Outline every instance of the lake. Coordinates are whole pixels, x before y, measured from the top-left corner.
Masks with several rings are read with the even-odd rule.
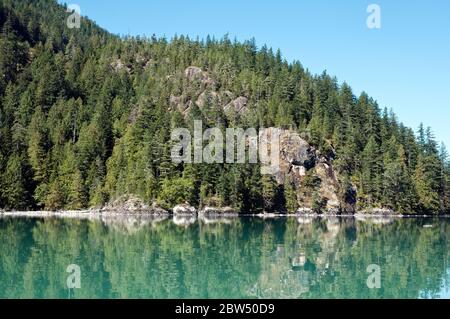
[[[168,218],[118,217],[88,220],[64,218],[0,218],[0,298],[254,298],[450,298],[450,219],[404,218],[286,218],[266,219],[246,217],[225,219]],[[77,266],[79,271],[79,288],[68,288],[68,280],[73,284]]]

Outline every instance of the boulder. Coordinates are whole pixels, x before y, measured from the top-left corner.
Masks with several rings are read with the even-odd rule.
[[[132,196],[123,196],[106,204],[102,209],[102,211],[115,212],[135,212],[150,211],[152,207],[139,198]]]
[[[392,209],[386,208],[371,208],[373,209],[362,210],[364,211],[359,211],[358,214],[363,215],[370,215],[385,216],[389,216],[397,214]]]
[[[196,208],[187,204],[182,204],[174,207],[173,210],[172,209],[174,215],[195,215],[197,212]]]
[[[229,207],[213,207],[205,206],[199,213],[199,214],[204,215],[227,215],[225,216],[237,215],[236,211],[233,208]]]

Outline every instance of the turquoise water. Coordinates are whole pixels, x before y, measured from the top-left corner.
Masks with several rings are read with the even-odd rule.
[[[283,218],[277,219],[241,218],[222,220],[168,219],[164,220],[148,219],[118,218],[102,220],[0,218],[0,298],[449,298],[450,282],[449,246],[450,242],[450,219],[370,219],[366,220],[327,218],[309,219]],[[80,288],[67,288],[67,278],[74,274],[66,272],[69,265],[78,265],[80,272]],[[379,266],[379,288],[369,288],[367,281],[372,274],[367,272],[369,265]]]

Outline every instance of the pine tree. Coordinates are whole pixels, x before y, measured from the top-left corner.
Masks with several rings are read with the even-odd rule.
[[[5,208],[14,210],[21,209],[25,209],[29,207],[29,196],[28,189],[30,181],[27,178],[26,168],[24,165],[24,158],[14,154],[9,159],[4,174],[1,176],[2,180],[2,189],[0,197],[3,198]]]
[[[380,151],[380,147],[376,141],[375,135],[371,135],[369,139],[366,146],[363,151],[361,156],[360,187],[360,192],[365,198],[366,202],[369,207],[376,205],[379,201],[379,197],[381,188],[380,181],[381,169],[380,164],[381,160]]]
[[[269,212],[271,212],[275,210],[277,191],[277,187],[276,182],[272,176],[268,175],[263,175],[262,180],[262,195],[264,211]]]
[[[439,195],[435,185],[436,182],[433,179],[433,164],[429,161],[433,161],[433,158],[422,155],[419,155],[418,162],[415,171],[414,177],[415,187],[418,196],[420,209],[426,212],[438,212],[440,207],[439,199]]]
[[[292,181],[287,178],[285,181],[284,186],[284,190],[285,204],[287,212],[291,213],[295,213],[299,207],[297,195],[295,188],[292,182]]]
[[[34,175],[33,179],[38,185],[34,196],[38,204],[41,205],[45,200],[47,189],[47,185],[49,181],[48,157],[47,152],[49,148],[49,143],[47,134],[46,119],[45,115],[40,107],[38,107],[33,116],[29,128],[29,136],[28,153],[29,161],[33,170]]]

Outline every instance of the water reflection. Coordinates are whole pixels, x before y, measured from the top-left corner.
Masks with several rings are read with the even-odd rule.
[[[448,297],[450,279],[449,252],[450,227],[448,219],[330,218],[313,219],[308,217],[283,219],[233,218],[124,216],[116,215],[93,220],[0,218],[0,298],[317,298],[431,298]],[[70,291],[66,288],[67,268],[72,263],[81,267],[81,288]],[[369,289],[365,283],[369,275],[366,270],[371,263],[381,266],[381,289]]]

